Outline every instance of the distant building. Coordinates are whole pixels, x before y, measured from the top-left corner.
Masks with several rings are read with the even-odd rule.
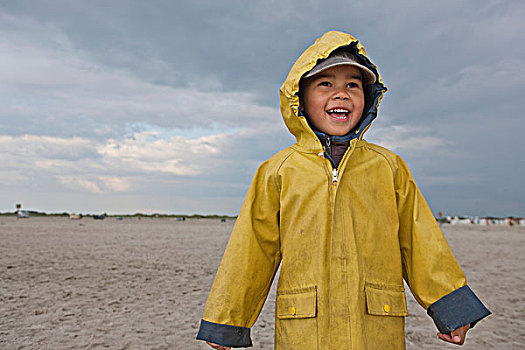
[[[17,212],[17,218],[29,218],[30,216],[28,211],[24,211],[20,210],[18,211]]]

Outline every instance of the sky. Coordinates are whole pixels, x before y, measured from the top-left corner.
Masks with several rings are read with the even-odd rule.
[[[256,169],[267,158],[296,142],[281,120],[278,91],[294,61],[318,37],[328,30],[348,31],[362,42],[388,88],[376,119],[364,139],[384,146],[403,156],[435,215],[525,216],[525,156],[525,98],[525,4],[522,0],[364,1],[224,1],[210,0],[164,1],[118,0],[112,1],[28,0],[0,0],[0,212],[14,211],[17,203],[29,211],[130,214],[135,213],[225,214],[236,215]]]

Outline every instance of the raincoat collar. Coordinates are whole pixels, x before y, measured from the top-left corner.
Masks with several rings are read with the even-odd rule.
[[[297,141],[295,147],[306,152],[318,152],[322,146],[316,134],[309,125],[306,119],[299,110],[299,99],[298,95],[300,79],[317,64],[319,60],[326,59],[331,52],[339,48],[346,47],[362,60],[365,65],[375,74],[377,79],[375,83],[365,86],[365,106],[361,120],[351,132],[343,137],[349,140],[356,138],[362,139],[363,135],[377,115],[378,107],[383,95],[387,90],[375,66],[367,56],[364,47],[351,35],[336,31],[329,31],[319,38],[299,57],[291,69],[280,90],[281,112],[285,123],[289,131],[295,136]]]
[[[329,136],[332,142],[347,142],[351,140],[357,136],[352,133],[350,133],[346,135],[341,136],[335,135],[329,135],[319,131],[315,130],[313,130],[315,134],[318,138],[322,140],[326,140]]]

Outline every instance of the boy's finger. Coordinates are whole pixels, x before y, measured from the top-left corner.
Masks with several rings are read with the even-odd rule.
[[[448,334],[437,333],[437,335],[441,340],[449,342],[452,342],[452,339],[450,335]]]
[[[452,336],[448,334],[437,333],[439,334],[437,334],[441,340],[455,344],[462,345],[463,343],[463,342],[460,336]]]
[[[464,342],[466,338],[466,334],[469,329],[470,329],[470,325],[466,325],[464,326],[459,328],[451,332],[451,336],[453,337],[453,342],[457,344],[462,345]]]

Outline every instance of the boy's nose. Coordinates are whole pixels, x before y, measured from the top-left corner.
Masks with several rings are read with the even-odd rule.
[[[349,99],[349,96],[347,92],[343,89],[341,89],[334,94],[333,98],[336,99]]]

